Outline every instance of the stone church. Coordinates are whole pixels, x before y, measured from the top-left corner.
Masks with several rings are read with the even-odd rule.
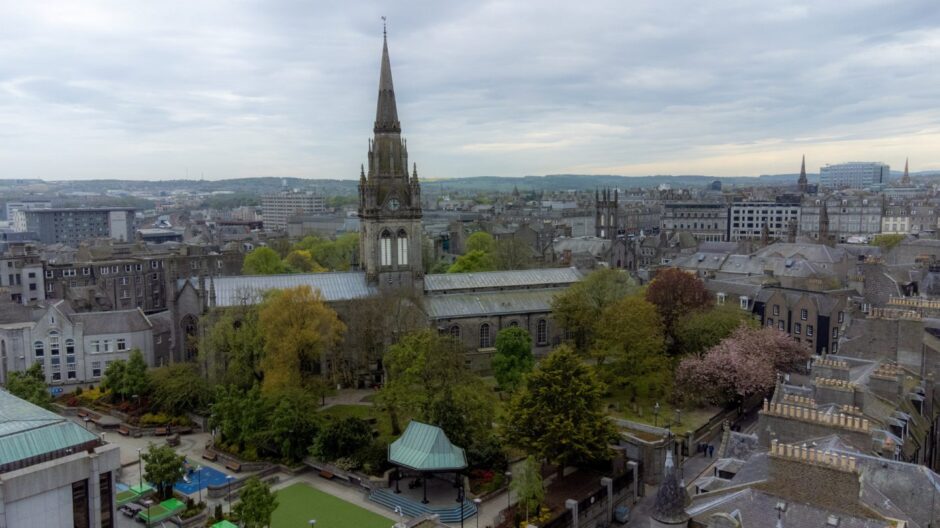
[[[192,347],[201,316],[213,310],[258,302],[266,290],[308,285],[320,291],[324,299],[336,309],[341,319],[347,319],[345,311],[352,301],[397,292],[415,299],[431,327],[458,338],[467,350],[467,366],[487,371],[497,332],[506,327],[522,327],[531,333],[535,355],[544,355],[561,342],[564,332],[550,317],[552,298],[583,276],[574,268],[560,268],[472,273],[424,275],[422,261],[422,212],[416,163],[409,166],[407,143],[402,137],[386,37],[383,42],[375,123],[367,154],[367,165],[361,166],[359,184],[360,254],[361,271],[257,276],[199,276],[179,280],[170,304],[174,328],[174,357],[179,360],[191,359],[195,351]]]

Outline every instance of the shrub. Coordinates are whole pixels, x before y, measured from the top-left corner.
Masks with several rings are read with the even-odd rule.
[[[172,418],[164,413],[146,413],[140,417],[139,422],[140,425],[145,427],[150,426],[163,426],[171,422]]]

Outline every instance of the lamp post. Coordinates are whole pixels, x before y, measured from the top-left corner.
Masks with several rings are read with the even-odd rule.
[[[481,512],[481,506],[482,500],[478,497],[473,499],[477,509],[476,516],[476,528],[479,528],[479,520]]]
[[[148,499],[144,501],[147,511],[147,527],[150,528],[151,524],[151,507],[153,503],[153,500]]]
[[[316,519],[312,519],[308,521],[308,525],[312,527],[316,525],[317,522]]]
[[[195,470],[197,474],[198,484],[197,483],[198,488],[199,500],[200,504],[202,502],[201,491],[201,471],[202,467],[201,465],[197,465],[195,469]]]
[[[511,479],[512,475],[511,471],[506,470],[505,474],[507,478],[507,516],[511,507]]]
[[[83,417],[84,424],[86,429],[86,432],[89,428],[89,424],[90,418],[86,416],[87,417]]]
[[[141,454],[142,450],[141,448],[137,448],[138,459],[139,473],[139,490],[142,491],[142,458]]]
[[[656,402],[653,409],[654,419],[654,426],[658,426],[658,417],[660,410],[660,406],[659,402]]]
[[[227,492],[227,498],[229,511],[230,515],[232,511],[231,500],[231,484],[235,477],[231,475],[227,475],[226,478],[228,487]]]
[[[464,488],[462,483],[458,489],[458,495],[457,499],[460,504],[460,516],[461,528],[465,527],[464,526],[464,502],[465,504]]]

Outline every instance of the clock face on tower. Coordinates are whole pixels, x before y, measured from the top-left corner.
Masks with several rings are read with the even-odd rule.
[[[400,203],[397,199],[393,198],[389,200],[387,204],[387,208],[392,211],[396,211],[400,208]]]

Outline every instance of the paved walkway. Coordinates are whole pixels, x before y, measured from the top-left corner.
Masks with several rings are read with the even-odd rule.
[[[342,389],[332,396],[325,397],[325,404],[320,407],[321,410],[329,408],[336,405],[356,405],[369,406],[373,405],[371,401],[363,401],[366,397],[376,395],[378,391],[371,389]]]

